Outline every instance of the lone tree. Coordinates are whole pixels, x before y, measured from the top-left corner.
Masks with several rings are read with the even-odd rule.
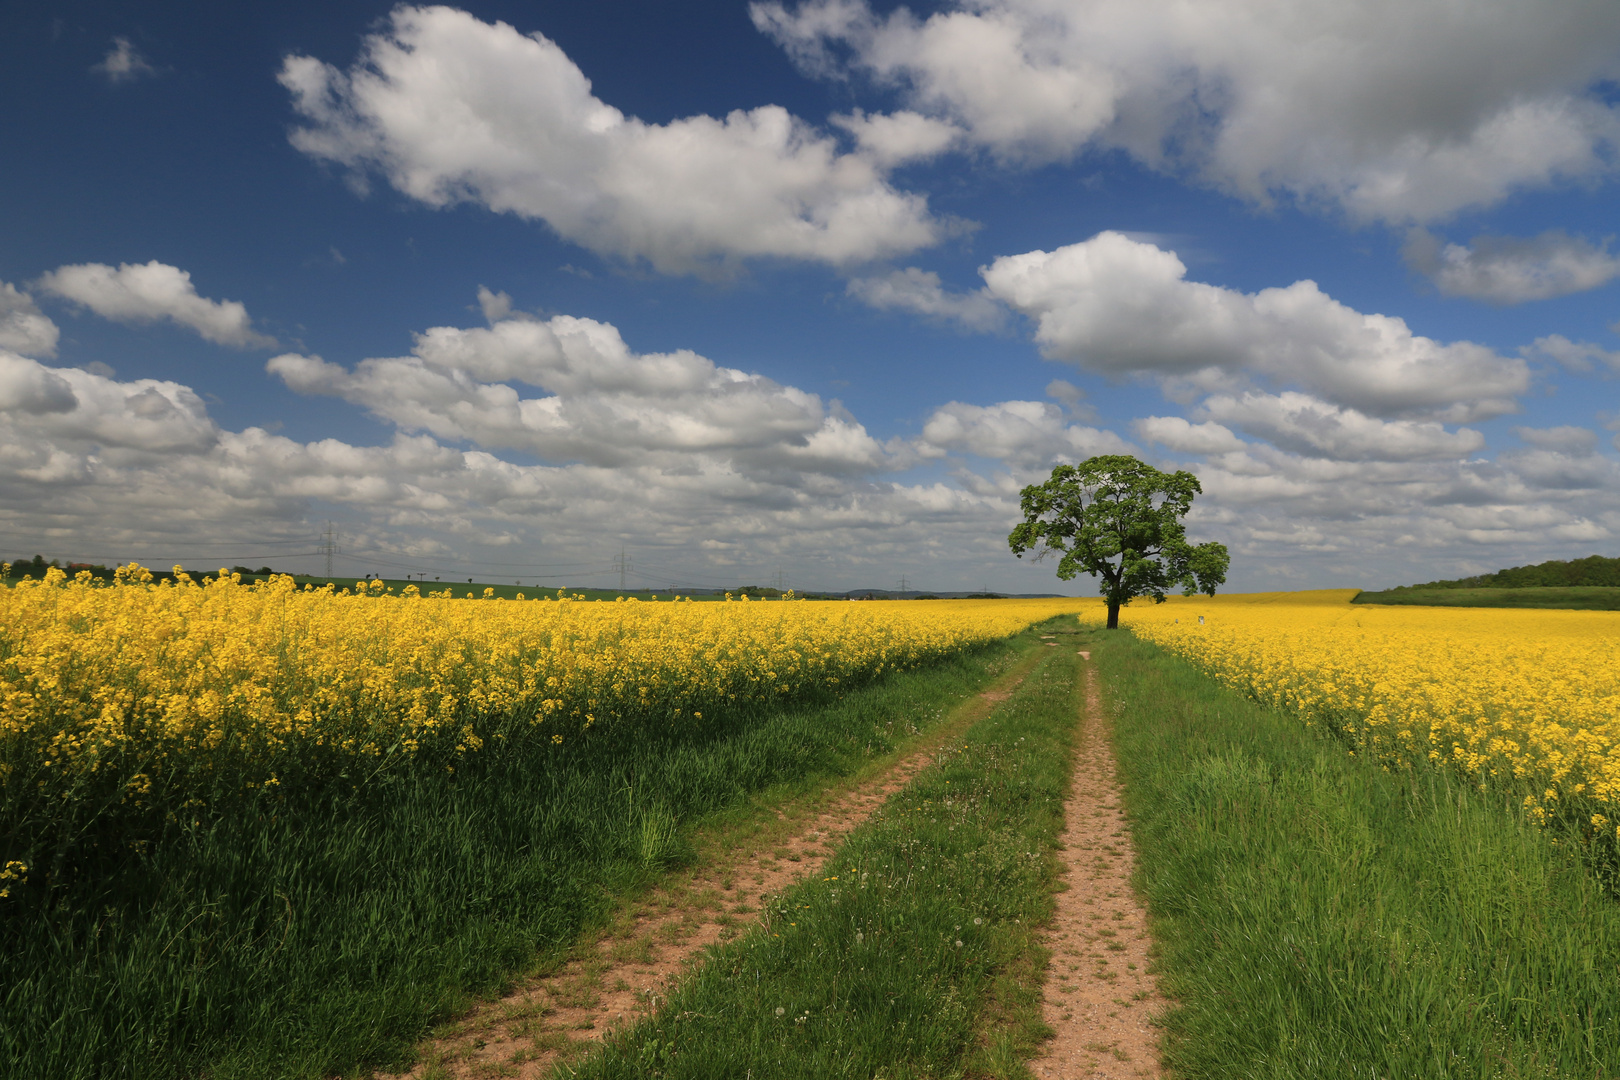
[[[1053,552],[1061,554],[1056,576],[1067,581],[1080,572],[1098,576],[1108,607],[1107,628],[1117,629],[1120,607],[1136,596],[1150,596],[1163,603],[1167,589],[1180,584],[1186,596],[1201,591],[1211,596],[1224,581],[1230,560],[1225,545],[1213,542],[1192,546],[1187,543],[1182,520],[1202,486],[1189,472],[1164,473],[1129,455],[1102,455],[1075,465],[1058,465],[1047,482],[1022,489],[1021,507],[1025,519],[1007,538],[1012,551],[1019,556],[1032,549],[1040,559]]]

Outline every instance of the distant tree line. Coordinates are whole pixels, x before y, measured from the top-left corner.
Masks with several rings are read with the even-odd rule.
[[[764,587],[757,585],[744,585],[730,591],[735,595],[759,598],[776,598],[783,595],[783,590],[771,587]]]
[[[30,577],[37,581],[43,579],[49,568],[59,568],[70,578],[74,577],[81,571],[89,571],[94,578],[111,581],[115,578],[116,568],[104,565],[72,562],[64,563],[54,558],[48,561],[42,555],[36,554],[31,557],[21,557],[10,563],[9,577],[14,580]],[[242,575],[244,582],[270,576],[276,572],[267,566],[256,569],[235,565],[230,572]],[[152,570],[153,578],[158,581],[171,579],[175,576],[171,570]],[[189,571],[190,576],[197,581],[215,571]]]
[[[1497,572],[1453,580],[1446,580],[1401,587],[1389,591],[1428,589],[1517,588],[1591,586],[1620,587],[1620,559],[1595,555],[1575,560],[1552,560],[1539,564],[1502,569]]]
[[[20,557],[11,563],[9,575],[12,580],[30,576],[36,580],[42,580],[50,568],[59,568],[71,578],[81,571],[89,571],[96,579],[113,580],[115,570],[102,564],[72,563],[63,563],[57,559],[45,560],[42,555],[35,554],[32,558]]]

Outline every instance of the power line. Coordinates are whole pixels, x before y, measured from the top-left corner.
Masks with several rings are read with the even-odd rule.
[[[329,580],[333,575],[333,556],[342,552],[337,542],[338,538],[333,529],[332,524],[328,520],[322,542],[319,546],[319,550],[325,556],[325,575]]]
[[[158,542],[130,540],[129,547],[153,552],[169,551],[188,562],[218,559],[221,565],[295,558],[320,558],[327,578],[334,577],[339,557],[363,561],[378,569],[399,571],[401,577],[455,577],[455,572],[446,566],[462,566],[467,571],[488,572],[498,568],[518,571],[522,579],[560,584],[612,574],[617,576],[620,591],[628,591],[631,579],[662,587],[722,590],[735,587],[736,580],[719,581],[691,576],[684,568],[658,563],[637,563],[624,547],[605,568],[600,561],[524,562],[502,562],[454,558],[447,564],[425,563],[397,552],[361,543],[342,543],[341,533],[330,520],[324,525],[312,547],[308,540],[258,539],[237,549],[216,541]],[[64,551],[59,548],[46,553],[67,561],[115,561],[111,552]],[[786,569],[778,568],[774,581],[786,591]],[[0,543],[9,535],[19,538],[28,534],[0,528]],[[272,550],[278,545],[298,545],[298,550]],[[127,562],[127,553],[116,557]]]
[[[148,548],[158,548],[166,550],[186,550],[200,548],[207,549],[222,546],[220,540],[194,541],[143,538],[131,538],[123,541],[103,541],[129,547]],[[302,538],[270,539],[258,537],[245,545],[256,549],[276,545],[288,545],[307,546],[309,540]],[[25,537],[32,540],[38,540],[37,533],[29,531],[0,529],[0,537]]]
[[[296,557],[318,556],[323,553],[319,550],[292,552],[269,552],[259,551],[246,553],[239,551],[228,554],[201,554],[193,553],[183,556],[187,561],[198,562],[218,560],[222,562],[239,562]],[[54,549],[49,553],[54,557],[67,561],[81,562],[97,560],[110,563],[125,562],[130,561],[119,556],[110,556],[102,554],[85,554],[82,550],[75,555],[73,551],[64,552],[59,549]]]
[[[736,584],[735,580],[728,582],[722,582],[694,579],[660,565],[654,565],[649,568],[651,573],[636,571],[636,575],[650,581],[655,580],[662,581],[674,586],[721,589],[731,588]]]
[[[534,567],[555,569],[559,568],[601,566],[596,560],[564,563],[504,562],[464,559],[456,559],[456,563],[463,566],[484,567],[519,568]],[[351,553],[360,552],[386,551],[386,549],[363,547],[351,548]]]

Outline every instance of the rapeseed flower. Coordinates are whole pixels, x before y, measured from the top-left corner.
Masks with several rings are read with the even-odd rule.
[[[134,565],[120,568],[112,584],[51,569],[43,580],[0,589],[0,806],[63,804],[93,797],[189,818],[227,782],[263,798],[301,779],[370,775],[428,757],[452,771],[459,760],[523,740],[557,746],[597,724],[666,728],[701,723],[706,712],[780,703],[855,685],[886,671],[912,668],[1096,603],[1076,600],[887,602],[588,603],[566,595],[514,602],[453,598],[449,589],[423,596],[415,585],[395,593],[378,580],[356,582],[353,590],[299,588],[285,575],[247,586],[228,571],[200,582],[183,573],[161,583]]]
[[[1530,817],[1546,823],[1564,807],[1614,841],[1613,807],[1620,792],[1620,612],[1351,605],[1355,590],[1173,598],[1162,606],[1130,606],[1120,620],[1133,634],[1178,653],[1227,686],[1342,735],[1355,753],[1395,770],[1443,764],[1480,783],[1521,790]],[[1101,617],[1088,611],[1081,619],[1093,623]]]

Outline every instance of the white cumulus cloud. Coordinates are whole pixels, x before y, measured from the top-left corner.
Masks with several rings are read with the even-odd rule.
[[[275,339],[254,330],[245,306],[237,301],[218,301],[199,296],[188,272],[154,260],[144,264],[120,264],[117,268],[104,264],[92,263],[63,266],[42,276],[37,286],[41,291],[81,305],[105,318],[130,324],[167,320],[194,331],[208,341],[235,347],[267,348],[276,345]]]
[[[1300,454],[1261,441],[1236,449],[1211,430],[1194,439],[1171,418],[1154,418],[1153,428],[1173,450],[1205,458],[1190,464],[1204,490],[1189,519],[1190,529],[1229,544],[1235,570],[1251,588],[1347,586],[1374,588],[1478,572],[1538,559],[1565,558],[1604,548],[1620,536],[1620,463],[1571,444],[1563,450],[1539,446],[1503,453],[1495,460],[1449,458],[1420,452],[1408,460],[1341,458],[1323,455],[1308,445]]]
[[[900,310],[957,323],[970,330],[991,330],[1005,322],[1006,310],[982,289],[967,293],[953,292],[944,288],[938,273],[908,266],[885,274],[853,278],[846,284],[846,294],[880,310]]]
[[[446,7],[397,7],[384,29],[365,38],[360,58],[346,70],[307,56],[286,56],[279,78],[306,124],[292,132],[293,145],[313,157],[382,176],[400,192],[434,207],[466,202],[548,223],[559,235],[605,255],[647,262],[661,271],[715,273],[749,257],[774,256],[844,265],[891,257],[935,244],[947,229],[929,214],[924,197],[895,190],[886,180],[887,167],[938,142],[938,123],[919,117],[864,118],[849,121],[873,153],[841,153],[836,141],[774,105],[653,125],[627,115],[593,95],[589,80],[552,40]]]
[[[34,360],[0,351],[0,417],[13,458],[19,454],[59,463],[69,456],[85,467],[93,460],[147,460],[150,456],[210,448],[220,435],[199,396],[191,388],[170,381],[146,379],[121,382],[78,368],[49,368]]]
[[[1470,245],[1446,244],[1426,230],[1414,230],[1403,251],[1409,266],[1433,279],[1441,293],[1506,305],[1561,296],[1597,288],[1620,275],[1620,261],[1607,248],[1554,229],[1531,238],[1477,236]]]
[[[1110,231],[1082,243],[999,258],[983,271],[989,294],[1036,321],[1036,338],[1045,356],[1109,376],[1150,375],[1208,392],[1240,390],[1251,380],[1302,389],[1331,402],[1375,416],[1467,421],[1511,411],[1529,383],[1528,365],[1471,342],[1442,343],[1413,333],[1400,317],[1360,313],[1330,298],[1311,280],[1249,294],[1186,279],[1186,267],[1173,253]]]
[[[78,405],[78,400],[68,382],[53,370],[35,361],[0,349],[0,411],[33,417],[70,411]]]
[[[497,319],[487,328],[436,327],[420,333],[411,356],[364,359],[352,370],[311,355],[287,354],[270,359],[268,369],[300,393],[339,396],[406,430],[491,448],[524,450],[553,461],[615,466],[642,460],[665,462],[692,454],[712,454],[747,472],[789,467],[816,472],[865,473],[885,463],[885,451],[841,406],[824,404],[818,396],[755,374],[719,366],[689,350],[662,354],[634,354],[613,325],[564,315],[544,320],[514,315],[500,294],[481,293],[484,310]],[[518,386],[536,387],[546,393],[526,397]]]
[[[1595,452],[1599,438],[1597,432],[1591,429],[1570,425],[1561,425],[1549,428],[1536,428],[1517,426],[1513,428],[1514,434],[1526,444],[1538,449],[1552,451],[1574,457],[1585,457]]]
[[[1221,424],[1211,421],[1194,424],[1181,417],[1167,416],[1151,416],[1134,421],[1133,429],[1140,439],[1163,446],[1175,453],[1207,456],[1244,451],[1248,445],[1231,430]]]
[[[27,356],[54,357],[60,329],[40,311],[30,295],[17,289],[10,283],[0,282],[0,347]]]
[[[339,572],[420,570],[453,578],[463,558],[522,565],[499,577],[552,573],[551,585],[606,582],[606,547],[627,544],[646,583],[734,584],[787,566],[800,586],[886,585],[899,572],[922,575],[924,588],[977,587],[1038,591],[1055,588],[1048,569],[1008,560],[1006,540],[1022,485],[1041,479],[1053,463],[1109,452],[1142,453],[1112,431],[1082,424],[1052,402],[949,403],[933,411],[914,440],[880,448],[842,411],[687,353],[633,354],[606,324],[519,316],[486,289],[495,324],[483,331],[436,327],[398,369],[345,368],[297,355],[276,364],[292,384],[345,397],[394,420],[400,430],[374,447],[324,437],[305,443],[259,429],[221,430],[194,391],[173,381],[129,380],[0,353],[0,519],[19,546],[51,555],[192,564],[200,542],[225,560],[310,569],[263,550],[306,551],[326,518],[339,518],[347,561]],[[1596,451],[1585,429],[1520,429],[1523,447],[1490,460],[1456,458],[1471,437],[1419,421],[1381,421],[1286,394],[1209,399],[1194,417],[1146,417],[1133,427],[1138,438],[1185,456],[1205,487],[1188,525],[1195,538],[1224,541],[1235,553],[1233,587],[1397,584],[1589,550],[1606,550],[1620,534],[1620,464]],[[486,390],[542,385],[573,429],[542,428],[539,435],[485,407]],[[764,419],[742,423],[717,388],[729,379]],[[566,461],[504,460],[505,445],[575,454]],[[670,402],[663,426],[638,426],[633,417],[652,399]],[[720,413],[693,412],[703,394],[719,397]],[[906,470],[943,467],[948,479],[917,479]],[[622,453],[603,452],[599,440],[618,432]],[[446,398],[445,378],[464,389]]]
[[[953,451],[998,461],[1021,470],[1048,468],[1060,462],[1073,463],[1098,454],[1133,453],[1135,448],[1111,431],[1071,422],[1060,407],[1049,402],[1012,400],[984,407],[955,401],[937,408],[925,424],[916,446],[923,457],[941,457]]]
[[[911,109],[963,129],[962,141],[1010,162],[1062,161],[1088,149],[1122,149],[1150,166],[1186,173],[1259,204],[1278,196],[1337,205],[1355,217],[1401,223],[1441,218],[1467,207],[1494,204],[1514,190],[1612,174],[1620,117],[1601,90],[1620,70],[1620,9],[1608,0],[1485,0],[1467,5],[1414,4],[1400,0],[1205,0],[957,0],[924,17],[903,6],[880,15],[866,0],[811,0],[791,6],[774,0],[752,4],[753,20],[808,72],[833,78],[855,73],[900,91]]]
[[[861,465],[876,449],[853,420],[833,406],[815,416],[779,409],[755,425],[691,414],[687,391],[716,390],[717,380],[742,382],[752,407],[795,393],[682,354],[647,357],[616,353],[612,328],[509,319],[492,328],[527,327],[567,339],[538,364],[523,359],[525,340],[437,333],[421,371],[455,371],[462,380],[547,369],[546,378],[566,390],[573,419],[594,410],[623,416],[628,396],[664,394],[675,400],[664,431],[626,429],[627,451],[611,460],[519,464],[481,446],[456,448],[427,433],[399,432],[379,446],[360,446],[330,437],[303,443],[259,429],[221,430],[189,387],[157,380],[126,381],[0,353],[0,522],[30,547],[66,558],[193,562],[200,543],[223,559],[300,568],[258,547],[306,551],[325,517],[340,518],[345,554],[339,570],[449,571],[467,558],[494,558],[530,583],[551,564],[562,564],[550,585],[594,583],[607,564],[604,536],[633,548],[636,568],[655,584],[734,584],[785,563],[800,587],[886,583],[896,565],[947,585],[1002,559],[1017,503],[1004,484],[980,491],[942,482],[906,483],[886,476],[896,457]],[[442,404],[439,384],[426,377],[414,386],[426,415]],[[585,416],[567,448],[591,451],[595,418]],[[341,381],[345,376],[313,361],[288,375]],[[1016,565],[1006,572],[1029,581],[1030,591],[1049,588],[1048,575]],[[463,431],[494,425],[462,414]],[[350,384],[327,388],[360,393],[365,376]]]
[[[1529,346],[1521,349],[1521,354],[1529,358],[1552,360],[1574,371],[1581,372],[1591,372],[1601,365],[1620,373],[1620,350],[1609,350],[1593,343],[1574,341],[1560,334],[1553,334],[1538,338]]]
[[[963,131],[953,124],[906,110],[889,114],[865,112],[857,108],[851,114],[831,116],[831,122],[850,134],[863,154],[885,167],[894,167],[915,161],[931,159],[946,151],[962,137]]]
[[[1203,402],[1198,411],[1218,422],[1264,440],[1285,451],[1341,461],[1393,461],[1458,460],[1485,448],[1484,435],[1467,427],[1452,432],[1436,421],[1382,420],[1343,406],[1335,406],[1305,394],[1289,391],[1278,395],[1252,392],[1239,395],[1214,395]]]

